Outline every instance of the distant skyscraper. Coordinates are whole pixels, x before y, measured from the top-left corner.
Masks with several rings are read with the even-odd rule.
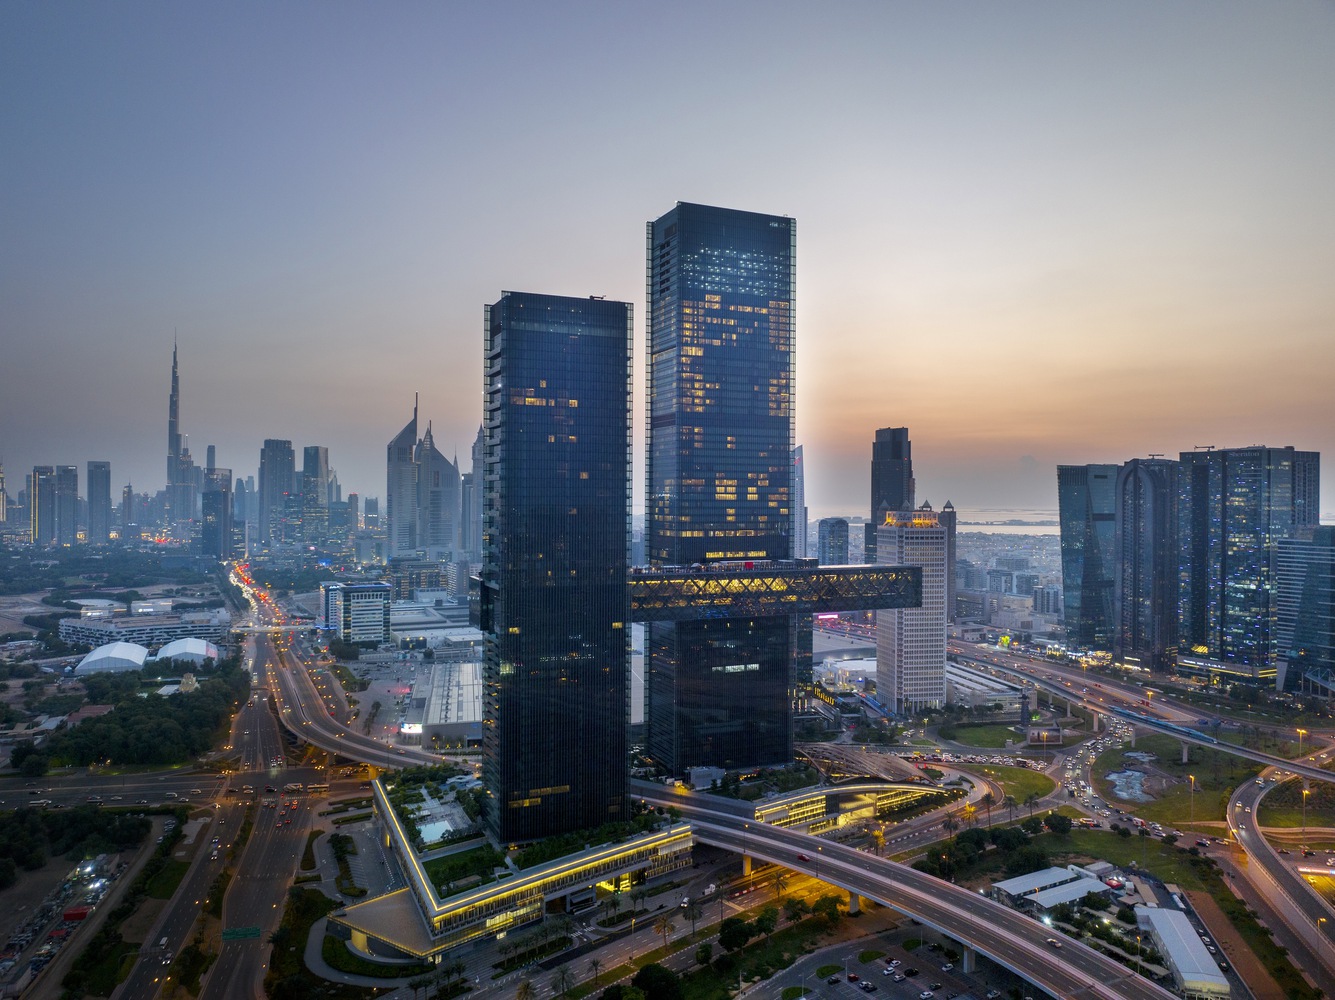
[[[956,618],[956,570],[957,548],[956,538],[957,518],[956,511],[949,499],[938,514],[938,521],[945,530],[946,540],[946,617],[948,622],[954,622]]]
[[[1279,666],[1276,685],[1279,689],[1313,693],[1328,699],[1335,691],[1335,527],[1321,526],[1314,529],[1310,538],[1280,539],[1278,550],[1278,566],[1280,589],[1280,608],[1277,621]]]
[[[172,359],[171,384],[169,398],[167,474],[167,481],[168,490],[180,480],[179,467],[182,445],[179,422],[180,412],[180,395],[177,347],[174,342]]]
[[[849,533],[849,525],[847,520],[842,518],[823,518],[818,523],[818,563],[824,566],[848,565]]]
[[[109,541],[112,518],[111,485],[111,474],[110,461],[89,461],[87,468],[88,529],[87,540],[90,544],[104,544]]]
[[[216,446],[210,443],[206,448],[206,461],[205,472],[211,471],[215,468],[216,460]]]
[[[303,539],[307,545],[323,545],[329,540],[329,494],[330,472],[327,446],[305,446],[303,453],[302,482],[302,527]]]
[[[204,489],[202,495],[202,512],[200,542],[201,552],[205,555],[221,561],[232,558],[234,554],[232,498],[232,474],[230,469],[216,467],[206,471]]]
[[[1115,490],[1118,467],[1114,465],[1085,465],[1081,466],[1058,466],[1058,495],[1065,623],[1069,642],[1076,647],[1111,651],[1114,631],[1114,593],[1117,562],[1115,548]]]
[[[645,537],[649,562],[655,566],[789,559],[792,555],[793,392],[796,222],[791,218],[682,203],[647,226],[649,414]],[[736,767],[792,760],[791,693],[809,653],[811,620],[779,615],[762,618],[650,623],[646,630],[648,748],[651,756],[675,775],[697,764]]]
[[[55,468],[55,492],[56,544],[62,547],[70,547],[77,543],[79,498],[77,465],[62,465]]]
[[[480,425],[471,449],[471,491],[468,495],[469,512],[465,520],[468,532],[468,537],[463,547],[470,553],[473,559],[480,559],[483,548],[483,521],[485,472],[485,456],[483,429]]]
[[[1257,446],[1181,453],[1179,476],[1179,667],[1209,673],[1220,679],[1265,680],[1275,678],[1278,657],[1288,652],[1276,649],[1277,590],[1276,557],[1279,539],[1297,537],[1317,526],[1319,514],[1319,453]]]
[[[871,499],[869,519],[864,529],[864,563],[878,563],[876,546],[878,529],[884,522],[884,511],[913,510],[915,505],[915,482],[912,469],[911,446],[908,428],[880,428],[875,432],[871,469]]]
[[[922,599],[920,607],[877,611],[877,698],[893,711],[908,714],[926,707],[939,707],[945,703],[946,621],[946,585],[947,577],[946,532],[929,505],[914,511],[887,511],[878,530],[877,551],[881,564],[922,568]]]
[[[0,463],[0,524],[5,524],[8,519],[8,509],[9,501],[5,483],[5,477],[3,467],[3,463]]]
[[[29,479],[28,490],[28,500],[30,520],[30,541],[35,546],[49,546],[55,544],[57,539],[55,489],[55,469],[51,466],[35,466]]]
[[[509,292],[485,311],[486,507],[483,613],[488,632],[485,673],[487,688],[483,771],[491,799],[487,821],[499,843],[540,838],[626,818],[626,786],[629,635],[627,585],[630,499],[631,305],[622,302]]]
[[[457,533],[459,522],[460,476],[457,466],[436,448],[430,423],[423,438],[418,444],[415,456],[417,467],[417,491],[416,506],[418,517],[417,536],[418,548],[426,553],[427,559],[440,559],[448,556],[458,544]]]
[[[136,523],[133,485],[128,482],[123,488],[121,496],[120,515],[121,540],[130,540],[130,526]]]
[[[792,449],[793,460],[792,483],[793,488],[792,519],[791,535],[792,539],[792,553],[794,558],[807,558],[809,554],[808,539],[808,515],[805,499],[805,486],[803,446],[799,445]]]
[[[1135,660],[1154,671],[1172,671],[1177,653],[1177,600],[1178,584],[1177,461],[1157,459],[1135,459],[1120,467],[1115,482],[1115,523],[1114,656],[1121,662]]]
[[[283,534],[282,525],[285,519],[287,499],[294,489],[295,455],[291,441],[282,439],[266,439],[261,452],[258,489],[258,539],[263,544],[270,544],[280,540]]]
[[[168,524],[179,521],[188,521],[194,518],[197,494],[196,469],[180,430],[180,389],[177,348],[175,342],[173,346],[171,384],[169,401],[167,474],[165,519]]]
[[[416,396],[412,418],[387,446],[387,487],[385,513],[388,538],[386,554],[388,558],[415,555],[418,549],[417,528],[417,467],[415,459],[418,413]]]

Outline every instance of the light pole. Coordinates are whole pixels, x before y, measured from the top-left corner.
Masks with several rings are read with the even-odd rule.
[[[1142,976],[1141,941],[1141,934],[1136,934],[1137,946],[1137,974]]]
[[[1190,821],[1194,826],[1194,793],[1196,780],[1194,775],[1189,775],[1190,787]]]
[[[1297,731],[1299,738],[1299,757],[1303,757],[1302,745],[1303,747],[1303,739],[1308,731],[1303,728],[1298,728]]]
[[[1307,798],[1310,793],[1310,788],[1302,788],[1302,838],[1305,842],[1306,820],[1306,806]]]

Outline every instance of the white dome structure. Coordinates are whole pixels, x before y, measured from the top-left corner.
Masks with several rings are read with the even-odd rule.
[[[148,650],[144,646],[127,642],[114,642],[98,647],[84,657],[75,669],[75,676],[99,672],[123,672],[141,669],[148,657]]]
[[[196,638],[181,638],[163,645],[152,659],[160,660],[188,661],[195,664],[201,664],[206,660],[211,660],[216,664],[221,658],[218,648],[208,641]]]

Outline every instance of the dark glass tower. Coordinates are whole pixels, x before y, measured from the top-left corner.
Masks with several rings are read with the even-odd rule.
[[[283,439],[266,439],[261,452],[258,483],[259,501],[258,522],[260,542],[266,544],[277,542],[283,537],[283,529],[287,516],[287,502],[294,489],[295,455],[291,441]]]
[[[1279,539],[1296,537],[1317,526],[1319,505],[1319,453],[1260,446],[1181,453],[1179,477],[1179,620],[1181,653],[1212,661],[1220,672],[1241,679],[1259,680],[1274,677],[1278,658],[1288,651],[1276,649],[1277,591],[1276,558]]]
[[[30,541],[35,546],[50,546],[57,541],[56,513],[55,469],[51,466],[35,466],[28,483],[28,500],[30,520]]]
[[[535,839],[625,818],[629,649],[627,566],[630,529],[630,430],[632,306],[622,302],[509,292],[485,311],[485,458],[483,625],[487,632],[484,778],[492,798],[487,822],[501,842]]]
[[[69,465],[63,465],[55,467],[54,492],[54,499],[56,534],[56,544],[62,547],[71,547],[77,542],[78,518],[78,481],[77,466]]]
[[[215,467],[206,471],[202,496],[202,516],[200,540],[200,546],[202,554],[221,561],[229,559],[234,555],[233,532],[232,486],[231,469]]]
[[[1135,660],[1155,671],[1172,671],[1177,654],[1177,462],[1163,459],[1135,459],[1124,464],[1118,471],[1115,486],[1116,517],[1115,524],[1116,574],[1114,600],[1116,624],[1113,651],[1119,661]]]
[[[1292,607],[1292,616],[1286,616],[1282,607],[1280,617],[1281,647],[1277,687],[1330,697],[1335,688],[1335,527],[1324,526],[1315,528],[1310,539],[1280,540],[1281,597]]]
[[[1058,466],[1058,491],[1064,615],[1069,643],[1077,647],[1111,651],[1114,628],[1115,546],[1115,490],[1118,467],[1114,465],[1085,465],[1081,466]]]
[[[329,542],[330,511],[329,504],[329,484],[330,476],[328,448],[324,446],[305,446],[303,453],[303,461],[301,477],[302,509],[302,534],[307,545],[323,546]]]
[[[818,523],[818,563],[823,566],[839,566],[848,564],[849,540],[849,526],[847,520],[842,518],[822,518]]]
[[[871,467],[871,488],[869,520],[864,527],[864,563],[877,563],[877,533],[879,526],[885,523],[884,512],[912,511],[915,507],[915,482],[912,469],[911,450],[908,427],[878,429],[875,434]]]
[[[111,474],[110,463],[106,461],[89,461],[87,467],[88,527],[87,540],[90,544],[104,544],[109,541],[112,515],[111,492]]]
[[[648,368],[647,555],[653,567],[791,558],[795,267],[795,221],[789,218],[678,202],[677,206],[647,227]],[[783,616],[651,624],[648,629],[647,729],[650,755],[676,775],[696,765],[739,766],[792,760],[790,693],[810,649],[810,623]]]

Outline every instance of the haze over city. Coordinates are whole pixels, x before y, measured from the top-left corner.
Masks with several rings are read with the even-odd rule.
[[[181,7],[169,4],[5,6],[0,10],[3,224],[0,228],[0,458],[15,481],[35,464],[110,459],[114,484],[153,492],[164,484],[164,420],[173,336],[181,343],[183,428],[196,455],[216,443],[219,464],[252,473],[266,436],[327,446],[345,491],[384,493],[384,445],[410,415],[415,391],[442,451],[465,460],[480,418],[482,304],[511,289],[633,301],[637,341],[644,328],[644,224],[682,199],[797,218],[798,442],[805,447],[810,515],[864,510],[873,429],[909,425],[921,498],[962,508],[1056,507],[1055,466],[1252,443],[1335,451],[1335,396],[1329,388],[1334,230],[1334,8],[1322,4],[684,5],[657,8],[590,5]]]

